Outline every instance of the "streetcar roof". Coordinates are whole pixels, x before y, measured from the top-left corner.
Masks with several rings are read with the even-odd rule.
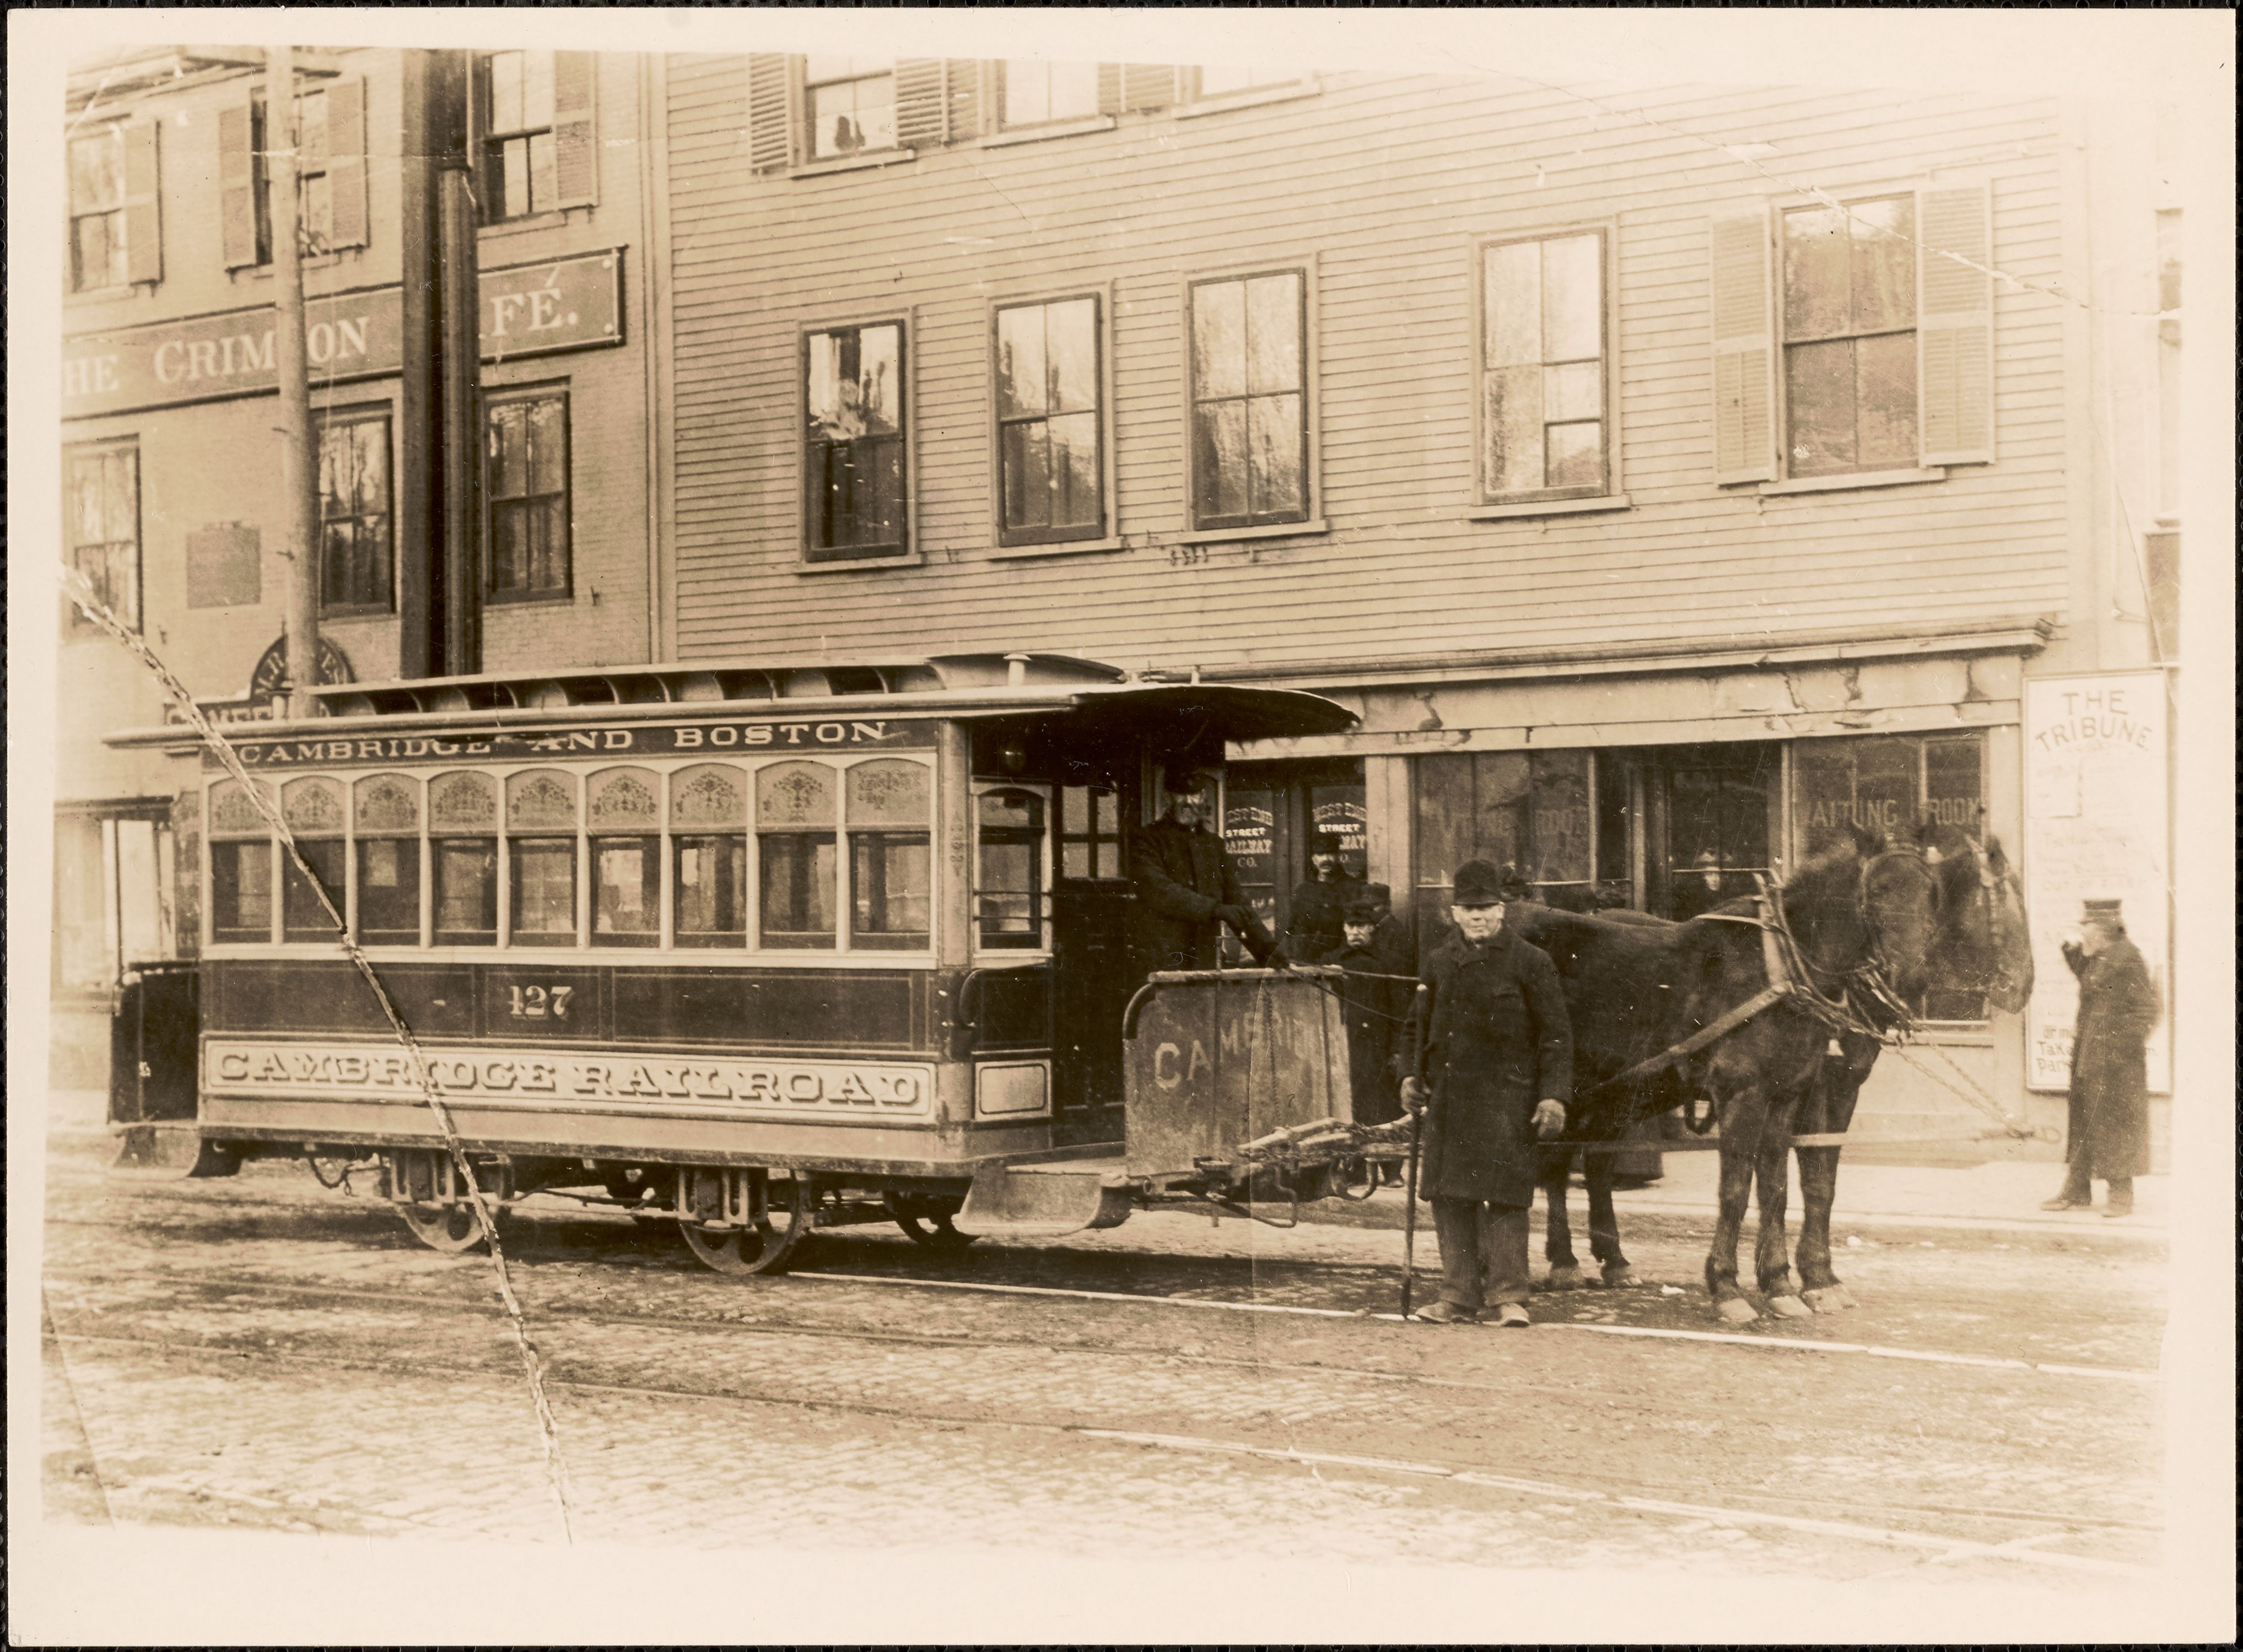
[[[1356,715],[1322,696],[1299,690],[1216,683],[1131,681],[1119,668],[1066,655],[1018,652],[952,655],[846,664],[672,663],[322,686],[313,691],[322,713],[313,718],[228,722],[245,739],[333,734],[342,728],[399,731],[462,727],[557,728],[596,719],[603,723],[742,714],[795,718],[910,715],[960,720],[1070,711],[1088,733],[1148,732],[1189,720],[1228,742],[1342,733],[1357,723]],[[110,746],[191,749],[196,739],[183,723],[108,735]]]

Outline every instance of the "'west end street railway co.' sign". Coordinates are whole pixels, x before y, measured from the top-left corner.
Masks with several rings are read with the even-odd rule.
[[[270,392],[275,388],[273,308],[266,306],[66,338],[62,363],[63,417],[74,418]],[[480,277],[482,357],[492,360],[623,342],[621,248],[554,262],[483,272]],[[401,363],[401,290],[394,286],[306,299],[306,350],[314,386],[397,373]]]

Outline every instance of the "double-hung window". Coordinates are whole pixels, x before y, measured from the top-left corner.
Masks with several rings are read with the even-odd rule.
[[[291,942],[332,942],[339,939],[335,917],[345,916],[346,890],[345,816],[341,786],[326,777],[307,777],[288,782],[281,790],[281,812],[294,841],[295,854],[281,850],[283,939]],[[309,868],[317,887],[298,869],[298,856]]]
[[[486,482],[488,501],[488,594],[498,601],[567,596],[570,589],[570,525],[568,397],[560,390],[492,393],[486,400]]]
[[[906,433],[905,323],[896,320],[808,332],[804,342],[805,556],[812,564],[901,557],[908,549]]]
[[[1781,213],[1784,403],[1788,426],[1786,454],[1791,476],[1806,477],[1914,467],[1918,457],[1915,196],[1905,193],[1847,202],[1842,207],[1799,206]]]
[[[1934,479],[1942,466],[1990,463],[1995,459],[1992,223],[1989,187],[1961,180],[1910,189],[1888,189],[1843,198],[1758,204],[1710,225],[1714,462],[1716,483],[1766,482],[1782,492]]]
[[[128,279],[125,214],[125,153],[124,128],[116,126],[71,140],[69,146],[71,275],[72,291],[85,292],[125,285]]]
[[[574,946],[577,944],[576,880],[579,815],[576,776],[561,770],[537,770],[510,776],[505,784],[509,876],[509,943],[513,945]]]
[[[804,62],[804,103],[809,126],[808,156],[812,160],[831,159],[897,147],[895,59],[889,57],[809,55]]]
[[[67,563],[85,578],[104,605],[131,629],[140,628],[140,529],[137,445],[124,443],[71,447],[66,456]]]
[[[1606,494],[1611,478],[1606,232],[1594,229],[1557,236],[1503,240],[1482,247],[1479,313],[1479,485],[1483,503]]]
[[[304,254],[315,255],[368,245],[364,80],[341,76],[294,98],[299,245]],[[274,131],[263,91],[252,90],[241,101],[219,109],[216,127],[220,232],[224,261],[229,270],[268,265],[273,250],[268,152],[286,134]]]
[[[1309,405],[1306,275],[1303,270],[1290,269],[1194,281],[1189,286],[1190,379],[1191,523],[1196,531],[1304,522],[1310,517]]]
[[[330,418],[321,426],[318,467],[321,545],[320,561],[321,601],[324,611],[386,611],[391,603],[392,518],[389,419],[385,413]]]
[[[354,931],[360,942],[371,945],[418,945],[421,937],[421,788],[415,776],[385,773],[358,780],[354,785],[354,819],[355,856]]]
[[[1101,302],[1087,295],[1037,303],[1002,306],[995,310],[994,339],[1000,507],[999,543],[1016,546],[1099,539],[1106,534]]]
[[[595,53],[570,51],[513,50],[487,54],[477,59],[475,74],[482,138],[476,184],[484,222],[495,223],[593,205],[596,198],[598,151],[595,132],[595,94],[599,60]]]

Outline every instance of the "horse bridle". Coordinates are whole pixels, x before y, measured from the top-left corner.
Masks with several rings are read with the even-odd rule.
[[[1834,966],[1815,961],[1792,930],[1780,899],[1774,903],[1779,931],[1806,977],[1804,984],[1835,1010],[1847,1004],[1857,993],[1869,998],[1883,1015],[1906,1020],[1911,1013],[1891,984],[1891,967],[1883,933],[1870,903],[1870,881],[1884,863],[1896,860],[1916,864],[1930,880],[1935,913],[1944,908],[1945,884],[1936,871],[1937,859],[1917,845],[1891,845],[1864,861],[1856,880],[1854,910],[1866,937],[1858,957],[1849,965]],[[1816,983],[1818,976],[1835,982],[1835,991],[1826,996]]]

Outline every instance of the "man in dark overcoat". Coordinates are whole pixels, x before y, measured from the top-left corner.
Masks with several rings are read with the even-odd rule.
[[[1156,822],[1137,833],[1132,846],[1137,953],[1145,971],[1216,969],[1221,932],[1224,924],[1239,933],[1256,962],[1266,962],[1276,949],[1273,938],[1246,902],[1223,843],[1203,824],[1212,810],[1213,784],[1202,771],[1178,769],[1168,774],[1169,807]]]
[[[1423,970],[1411,1020],[1417,1036],[1417,1072],[1404,1085],[1404,1105],[1426,1111],[1419,1191],[1431,1206],[1443,1264],[1442,1296],[1418,1316],[1438,1324],[1471,1321],[1491,1302],[1501,1326],[1528,1325],[1528,1215],[1539,1171],[1538,1139],[1561,1133],[1573,1080],[1570,1025],[1557,968],[1545,952],[1504,929],[1501,874],[1477,860],[1457,870],[1451,911],[1458,933],[1435,951]]]
[[[1316,960],[1348,972],[1342,984],[1343,1014],[1347,1034],[1353,1121],[1364,1125],[1384,1123],[1399,1116],[1396,1079],[1391,1065],[1410,997],[1410,983],[1392,977],[1377,946],[1376,931],[1382,915],[1378,903],[1367,895],[1359,895],[1343,913],[1343,942]]]
[[[2133,1178],[2150,1170],[2145,1043],[2162,1011],[2143,955],[2126,937],[2118,900],[2086,901],[2080,937],[2063,945],[2063,957],[2079,982],[2073,1044],[2067,1136],[2068,1173],[2062,1190],[2044,1209],[2085,1208],[2091,1205],[2093,1179],[2108,1182],[2105,1217],[2125,1217],[2133,1209]]]
[[[1287,955],[1297,959],[1319,959],[1341,944],[1345,908],[1365,891],[1363,881],[1347,871],[1343,857],[1343,838],[1339,833],[1319,831],[1311,845],[1311,876],[1296,887],[1291,895],[1287,927],[1283,944]]]

